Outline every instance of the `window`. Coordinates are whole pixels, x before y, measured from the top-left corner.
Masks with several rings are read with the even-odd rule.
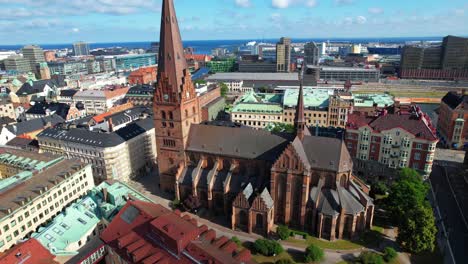
[[[21,222],[23,220],[23,216],[19,216],[18,218],[18,222]]]
[[[9,226],[7,225],[6,224],[3,228],[4,232],[7,232],[9,230]]]
[[[14,220],[10,222],[11,227],[17,226],[16,225],[16,220]]]
[[[6,237],[6,241],[9,242],[13,239],[12,238],[10,234],[9,236]]]
[[[414,159],[419,161],[421,158],[421,154],[418,152],[417,151],[414,155]]]
[[[416,149],[422,149],[422,144],[421,143],[417,143],[416,145]]]

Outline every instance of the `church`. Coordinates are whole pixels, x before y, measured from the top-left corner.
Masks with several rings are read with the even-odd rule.
[[[158,81],[154,98],[154,119],[158,154],[159,184],[162,190],[174,193],[176,198],[182,201],[189,199],[198,201],[201,206],[225,216],[230,220],[232,229],[264,235],[271,233],[275,224],[284,224],[299,230],[304,230],[320,238],[331,240],[356,237],[359,233],[372,226],[374,207],[372,199],[367,194],[368,188],[352,174],[353,162],[344,142],[338,139],[312,136],[305,123],[302,73],[299,73],[298,83],[300,84],[296,114],[294,122],[295,134],[276,134],[265,131],[241,127],[232,127],[200,124],[200,114],[199,103],[186,62],[173,0],[163,0],[161,23],[158,74]]]

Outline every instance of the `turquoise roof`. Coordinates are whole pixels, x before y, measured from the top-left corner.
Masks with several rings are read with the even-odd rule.
[[[333,94],[333,90],[324,89],[304,88],[304,108],[327,108],[329,104],[329,96]],[[293,89],[286,89],[283,102],[284,106],[290,108],[295,108],[297,104],[299,92],[298,87]]]
[[[375,103],[379,107],[381,107],[390,106],[394,104],[394,97],[388,94],[353,94],[354,104],[355,107],[373,107]]]
[[[282,103],[283,95],[281,94],[265,93],[257,93],[250,91],[244,94],[236,103],[231,111],[232,112],[244,112],[248,113],[249,112],[271,114],[277,114],[282,113],[283,109],[281,103]]]
[[[68,207],[56,217],[52,221],[47,227],[40,228],[37,233],[33,233],[32,237],[36,238],[43,246],[49,249],[52,254],[65,256],[76,255],[78,252],[66,249],[72,243],[76,243],[83,238],[83,236],[93,230],[102,219],[110,222],[126,203],[129,196],[134,199],[151,202],[151,200],[129,186],[116,180],[115,182],[104,182],[91,190],[85,197]],[[104,201],[103,189],[107,189],[107,200]]]

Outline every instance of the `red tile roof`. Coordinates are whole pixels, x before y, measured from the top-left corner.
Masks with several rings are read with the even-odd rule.
[[[39,243],[36,239],[32,238],[25,242],[17,245],[11,249],[5,252],[0,254],[0,263],[3,264],[19,263],[28,264],[45,264],[60,263],[54,260],[55,256],[51,254],[48,250]]]
[[[133,104],[130,102],[110,108],[109,111],[99,115],[94,116],[93,119],[96,123],[100,123],[104,121],[106,117],[114,114],[117,113],[133,108]]]
[[[380,132],[396,128],[400,128],[412,134],[418,138],[433,141],[439,140],[435,134],[435,129],[432,124],[429,117],[418,109],[407,111],[398,111],[395,113],[384,112],[377,116],[369,116],[364,113],[358,112],[348,115],[347,129],[357,129],[364,126],[369,126],[373,131]]]
[[[101,239],[116,253],[131,263],[194,263],[193,259],[203,263],[224,263],[229,264],[242,263],[250,263],[250,252],[238,252],[235,244],[225,237],[218,239],[217,243],[213,243],[208,234],[215,234],[214,230],[210,230],[205,226],[197,226],[195,221],[188,216],[181,217],[178,213],[169,210],[157,204],[138,201],[129,201],[104,231],[101,235]]]
[[[211,61],[212,57],[208,55],[200,54],[185,54],[186,61],[187,60],[202,61],[206,62]]]

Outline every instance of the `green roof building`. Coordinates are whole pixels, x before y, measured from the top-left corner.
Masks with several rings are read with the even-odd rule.
[[[36,239],[53,254],[57,256],[61,261],[67,262],[83,261],[80,257],[86,256],[93,252],[102,258],[100,249],[103,245],[99,238],[99,231],[111,221],[123,207],[129,199],[151,202],[151,200],[133,188],[121,182],[115,181],[105,181],[98,186],[90,190],[86,196],[69,206],[62,212],[54,218],[48,226],[44,227],[40,227],[37,233],[33,233],[32,237]],[[69,261],[72,257],[75,261]],[[91,248],[87,245],[93,245]]]

